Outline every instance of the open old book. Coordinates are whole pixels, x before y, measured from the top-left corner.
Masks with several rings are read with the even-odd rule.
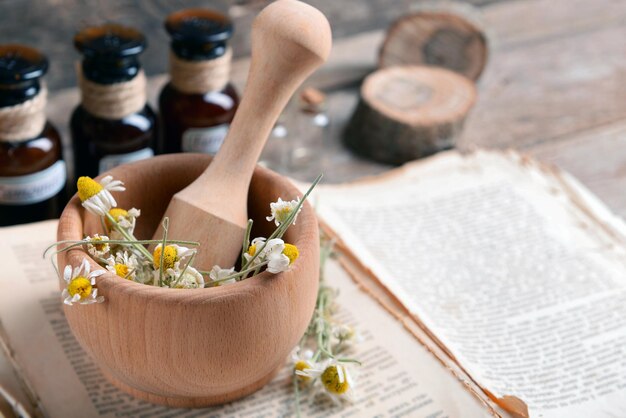
[[[326,278],[340,290],[339,302],[344,316],[365,336],[355,355],[365,363],[360,369],[355,404],[340,408],[314,399],[303,403],[303,415],[314,417],[486,417],[495,416],[570,417],[623,417],[626,409],[626,227],[571,177],[514,154],[479,152],[464,156],[451,151],[430,159],[408,165],[384,175],[347,185],[318,187],[315,198],[323,225],[337,240],[341,256],[327,265]],[[0,277],[0,339],[4,354],[0,356],[0,386],[34,416],[65,417],[292,417],[294,410],[288,365],[268,386],[248,398],[224,406],[201,410],[172,410],[134,399],[109,384],[72,336],[63,315],[58,284],[49,262],[41,258],[42,249],[55,240],[56,221],[0,229],[1,272]]]

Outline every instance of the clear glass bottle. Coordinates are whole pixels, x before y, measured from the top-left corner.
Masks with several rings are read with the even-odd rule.
[[[74,153],[74,176],[95,176],[118,165],[146,158],[153,157],[157,134],[157,116],[146,102],[146,91],[145,78],[138,59],[139,55],[147,47],[145,37],[139,32],[131,28],[114,24],[107,24],[100,26],[86,28],[75,35],[74,44],[77,50],[82,53],[83,59],[79,69],[79,82],[81,90],[81,103],[73,112],[70,123],[70,128]]]
[[[327,141],[329,137],[330,121],[326,107],[326,96],[320,91],[313,88],[306,88],[299,94],[297,113],[294,117],[294,124],[296,128],[296,133],[290,142],[289,155],[289,162],[290,172],[299,179],[311,181],[325,169],[326,163],[326,157],[329,151]]]
[[[45,119],[46,90],[40,79],[48,70],[48,59],[35,49],[20,45],[0,45],[0,226],[4,226],[39,221],[58,217],[66,202],[66,167],[62,157],[62,147],[60,135],[53,125]]]
[[[274,126],[259,159],[258,164],[262,166],[283,174],[289,174],[288,158],[289,142],[291,140],[287,126],[285,122],[285,114],[283,114]]]
[[[227,45],[227,40],[231,37],[233,30],[230,20],[224,15],[212,10],[204,9],[186,9],[169,15],[164,25],[172,40],[170,55],[170,81],[161,91],[159,99],[159,111],[163,129],[158,148],[158,153],[193,152],[215,154],[223,142],[240,100],[229,79],[231,52]]]

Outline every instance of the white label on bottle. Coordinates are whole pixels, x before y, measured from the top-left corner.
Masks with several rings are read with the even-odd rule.
[[[27,175],[12,177],[0,177],[0,204],[15,205],[21,205],[38,203],[48,199],[54,196],[62,190],[66,183],[66,166],[64,161],[58,161],[51,166],[41,171]]]
[[[155,152],[150,148],[145,148],[140,150],[124,154],[116,154],[108,155],[102,158],[99,163],[99,172],[100,174],[122,164],[128,163],[153,157]]]
[[[192,128],[188,129],[183,133],[182,142],[182,152],[193,152],[211,154],[213,155],[217,153],[223,142],[227,134],[229,126],[228,124],[224,124],[206,128]]]

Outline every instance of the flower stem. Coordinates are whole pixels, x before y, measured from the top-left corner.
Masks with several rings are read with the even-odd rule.
[[[165,255],[166,249],[167,238],[169,223],[169,218],[165,217],[162,222],[163,234],[160,258],[159,263],[159,286],[163,286],[163,263]]]
[[[247,225],[243,243],[242,248],[241,261],[242,267],[245,263],[245,259],[244,254],[247,252],[250,245],[250,241],[251,229],[253,224],[253,220],[249,218]]]
[[[293,379],[294,388],[295,396],[295,406],[296,416],[297,418],[301,418],[300,399],[299,386],[298,381],[298,377],[294,372]]]
[[[230,280],[234,278],[237,279],[238,277],[248,273],[258,267],[268,264],[268,262],[263,262],[257,266],[246,269],[248,270],[243,270],[239,272],[236,272],[232,274],[221,279],[212,281],[209,283],[205,284],[205,288],[207,284],[211,285]],[[209,275],[210,273],[211,272],[203,271],[198,272],[203,275]]]
[[[194,251],[179,276],[170,287],[175,287],[180,281],[184,275],[188,268],[192,263],[197,253]]]
[[[112,216],[108,213],[104,214],[113,226],[126,240],[131,241],[137,241],[135,237],[119,225]],[[134,247],[145,256],[146,256],[149,261],[153,262],[153,258],[151,253],[142,245],[137,244],[133,244],[133,248]]]

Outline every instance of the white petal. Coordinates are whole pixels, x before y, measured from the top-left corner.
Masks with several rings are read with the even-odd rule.
[[[334,366],[336,367],[339,383],[343,383],[345,380],[344,371],[343,366],[338,365]]]
[[[266,238],[262,237],[257,237],[252,240],[251,245],[255,245],[259,243],[261,243],[261,244],[266,241]]]
[[[97,271],[93,271],[90,275],[90,278],[95,278],[100,276],[106,273],[106,271],[104,270],[95,270]]]
[[[289,258],[284,255],[283,253],[278,256],[272,256],[268,264],[267,269],[270,273],[276,274],[285,271],[289,268]]]
[[[82,206],[89,212],[98,216],[104,216],[105,212],[98,206],[89,200],[85,200],[87,201],[82,202]]]
[[[66,265],[66,266],[64,269],[64,280],[69,283],[72,277],[72,266],[70,265]]]
[[[86,258],[83,258],[80,267],[81,275],[88,275],[90,271],[90,265]]]
[[[99,192],[97,196],[99,197],[103,207],[105,207],[107,212],[113,207],[114,207],[118,206],[114,198],[111,193],[107,190],[101,190],[103,191]]]
[[[123,182],[119,180],[113,180],[105,186],[103,187],[107,190],[112,191],[125,191],[126,189]]]
[[[113,179],[114,178],[110,175],[108,175],[104,177],[99,182],[101,186],[106,187]]]

